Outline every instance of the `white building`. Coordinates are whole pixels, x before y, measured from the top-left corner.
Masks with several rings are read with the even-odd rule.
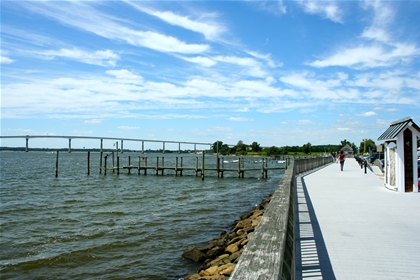
[[[385,141],[384,183],[387,188],[401,192],[419,192],[418,183],[417,152],[418,147],[417,144],[420,137],[420,128],[415,124],[411,118],[406,118],[404,119],[393,122],[390,126],[378,139],[379,140]]]

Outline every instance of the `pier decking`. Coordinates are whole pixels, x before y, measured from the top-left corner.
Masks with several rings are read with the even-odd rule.
[[[384,188],[383,181],[370,171],[366,175],[354,159],[347,159],[344,166],[344,172],[340,171],[339,164],[332,164],[312,173],[297,177],[298,212],[296,216],[297,221],[296,234],[296,279],[420,279],[420,244],[419,240],[420,228],[419,214],[420,210],[420,193],[398,193]]]

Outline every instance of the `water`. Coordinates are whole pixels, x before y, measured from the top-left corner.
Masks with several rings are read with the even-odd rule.
[[[222,230],[228,230],[232,223],[275,190],[283,171],[269,171],[269,179],[258,179],[260,172],[246,172],[244,176],[253,178],[238,179],[236,172],[225,173],[225,178],[217,178],[215,172],[207,171],[205,181],[195,176],[195,172],[185,172],[183,177],[175,177],[175,171],[165,171],[168,175],[156,176],[154,171],[149,170],[147,175],[137,175],[137,169],[128,174],[128,170],[122,170],[120,175],[109,170],[106,176],[99,174],[99,153],[91,153],[91,175],[87,176],[87,153],[59,153],[59,177],[55,178],[56,154],[43,152],[1,152],[0,157],[1,176],[0,197],[0,275],[3,279],[178,279],[197,270],[200,265],[181,258],[183,251],[193,246],[202,246],[212,239],[219,236]],[[126,166],[130,154],[133,164],[138,164],[138,154],[123,153],[120,162]],[[195,155],[183,155],[183,166],[195,166]],[[165,166],[174,166],[175,155],[165,154]],[[159,155],[148,155],[148,165],[154,165]],[[207,156],[206,163],[215,165],[215,157]],[[255,167],[262,166],[258,162]]]

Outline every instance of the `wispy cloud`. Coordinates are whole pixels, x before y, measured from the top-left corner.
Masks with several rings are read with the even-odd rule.
[[[368,112],[366,112],[361,114],[357,114],[357,116],[365,117],[369,117],[376,116],[377,114],[376,112],[370,111]]]
[[[70,59],[78,61],[89,64],[93,64],[103,66],[115,66],[116,62],[119,58],[119,56],[110,50],[99,50],[92,52],[85,51],[77,48],[69,49],[63,48],[59,50],[50,50],[42,52],[40,54],[49,58],[61,57],[62,58]]]
[[[14,62],[14,60],[9,58],[5,56],[0,56],[0,63],[3,64],[10,64]]]
[[[172,25],[176,25],[189,30],[203,34],[207,40],[213,41],[219,38],[221,34],[225,31],[225,26],[220,25],[220,21],[218,21],[214,13],[206,14],[200,13],[199,18],[191,20],[189,16],[183,16],[175,13],[171,11],[160,11],[148,8],[141,5],[141,2],[126,2],[129,4],[139,10],[143,12],[156,17]]]
[[[94,4],[87,2],[40,2],[34,3],[30,2],[26,2],[21,5],[33,12],[38,13],[53,19],[65,25],[69,25],[111,40],[120,40],[132,45],[151,49],[162,52],[185,53],[201,53],[209,50],[209,46],[205,44],[188,44],[174,37],[148,30],[138,30],[131,27],[126,23],[125,25],[121,24],[121,20],[106,14],[104,14],[94,8]],[[68,13],[69,10],[78,11],[77,13]]]
[[[341,23],[342,23],[342,19],[343,13],[341,9],[339,7],[337,2],[331,1],[308,1],[298,0],[297,2],[302,8],[306,13],[312,14],[319,15],[330,20],[334,22]]]
[[[321,67],[340,66],[361,69],[390,66],[403,62],[410,61],[416,56],[420,55],[420,49],[413,44],[407,44],[397,43],[393,46],[369,45],[362,44],[356,47],[350,48],[345,48],[336,52],[336,53],[324,59],[316,60],[307,65],[323,68]]]
[[[117,126],[118,129],[127,130],[137,130],[141,128],[136,126],[134,126],[136,127],[132,126]]]
[[[255,121],[255,120],[251,118],[241,117],[232,117],[228,118],[229,121],[242,122],[251,122]]]
[[[338,66],[347,67],[357,69],[365,69],[381,67],[387,67],[402,63],[407,64],[420,55],[420,50],[418,46],[412,43],[399,42],[393,39],[387,29],[392,23],[395,11],[391,8],[392,3],[388,1],[366,1],[361,4],[367,10],[372,10],[372,21],[370,25],[363,30],[359,42],[355,42],[352,46],[348,46],[336,47],[336,49],[324,57],[308,63],[307,64],[311,66],[321,68],[325,67]],[[318,3],[330,3],[328,2],[315,2]]]

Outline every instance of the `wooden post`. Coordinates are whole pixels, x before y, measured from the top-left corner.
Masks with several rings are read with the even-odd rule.
[[[180,176],[184,175],[182,174],[183,170],[182,171],[183,163],[183,157],[181,157],[181,161],[180,166],[181,164]]]
[[[220,167],[219,169],[220,163],[220,158],[217,157],[216,161],[217,160],[216,164],[217,166],[216,165],[217,172],[217,176],[219,179],[220,175]]]
[[[198,175],[198,157],[196,157],[196,169],[195,167],[196,178]]]
[[[58,175],[58,164],[59,156],[59,152],[57,149],[56,156],[56,167],[55,176],[57,179]]]
[[[138,166],[138,175],[140,175],[140,170],[141,162],[141,158],[139,155],[138,159],[139,157]]]
[[[266,166],[265,171],[265,177],[267,180],[268,176],[268,160],[266,160],[265,168]]]
[[[104,172],[104,176],[106,176],[107,166],[107,156],[105,156]]]
[[[222,169],[221,173],[222,177],[221,175],[222,179],[224,176],[224,159],[222,156]]]
[[[159,157],[157,157],[156,166],[156,175],[158,175],[158,165]]]
[[[144,141],[142,141],[142,154],[144,154]]]
[[[242,159],[242,178],[244,178],[245,167],[244,166],[244,161],[245,161],[243,157]]]
[[[28,143],[29,139],[30,138],[26,137],[26,145],[25,152],[28,152]]]
[[[87,156],[88,154],[87,165],[87,175],[90,175],[90,151],[88,151],[88,152]]]
[[[145,157],[144,160],[144,164],[145,168],[144,171],[144,175],[147,175],[147,157]]]
[[[176,157],[175,171],[175,175],[177,178],[178,174],[178,157]]]
[[[205,166],[204,168],[205,164],[205,153],[203,149],[202,156],[202,168],[201,175],[201,179],[204,180],[204,176]]]
[[[69,139],[69,142],[68,153],[71,153],[71,139]]]
[[[240,178],[241,170],[241,158],[238,158],[238,178]]]
[[[100,158],[99,169],[100,172],[98,173],[102,174],[102,161],[103,153],[101,150],[100,154]]]
[[[115,158],[114,160],[115,155],[114,157],[114,152],[112,152],[112,172],[114,173],[115,172],[114,168],[115,164]]]
[[[264,179],[264,158],[261,158],[262,164],[261,174],[261,178]]]
[[[119,158],[119,156],[117,156],[117,174],[118,176],[120,172],[119,168],[120,169],[119,161],[120,163]]]
[[[130,169],[131,165],[131,156],[128,156],[128,174],[131,174],[131,167]]]
[[[164,175],[164,157],[162,157],[162,170],[161,175]]]

